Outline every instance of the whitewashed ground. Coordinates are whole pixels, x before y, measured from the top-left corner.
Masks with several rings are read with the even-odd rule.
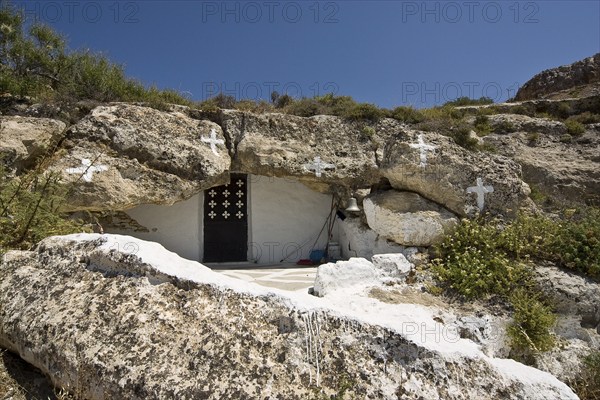
[[[305,291],[314,284],[317,267],[298,267],[294,265],[289,266],[263,267],[250,268],[252,267],[236,267],[224,269],[212,269],[215,271],[227,276],[248,282],[252,282],[262,286],[291,291]]]

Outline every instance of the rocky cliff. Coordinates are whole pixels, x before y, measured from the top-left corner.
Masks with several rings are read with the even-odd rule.
[[[580,97],[586,97],[600,94],[600,53],[593,56],[571,64],[549,69],[539,73],[521,87],[515,96],[515,100],[519,101],[539,99],[553,99]]]

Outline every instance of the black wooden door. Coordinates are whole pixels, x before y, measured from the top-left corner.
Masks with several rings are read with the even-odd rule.
[[[248,243],[247,188],[247,175],[231,174],[230,184],[213,188],[205,191],[204,210],[204,262],[224,262],[247,261]]]

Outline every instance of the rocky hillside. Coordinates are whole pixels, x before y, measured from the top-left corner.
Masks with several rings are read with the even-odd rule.
[[[559,99],[579,97],[586,97],[600,94],[600,52],[598,54],[572,64],[546,70],[536,75],[522,86],[517,93],[514,100],[519,101],[541,99]]]

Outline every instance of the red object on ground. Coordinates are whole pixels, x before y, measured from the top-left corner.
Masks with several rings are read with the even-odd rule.
[[[312,261],[309,259],[302,259],[297,262],[297,265],[301,265],[310,266],[314,265]]]

